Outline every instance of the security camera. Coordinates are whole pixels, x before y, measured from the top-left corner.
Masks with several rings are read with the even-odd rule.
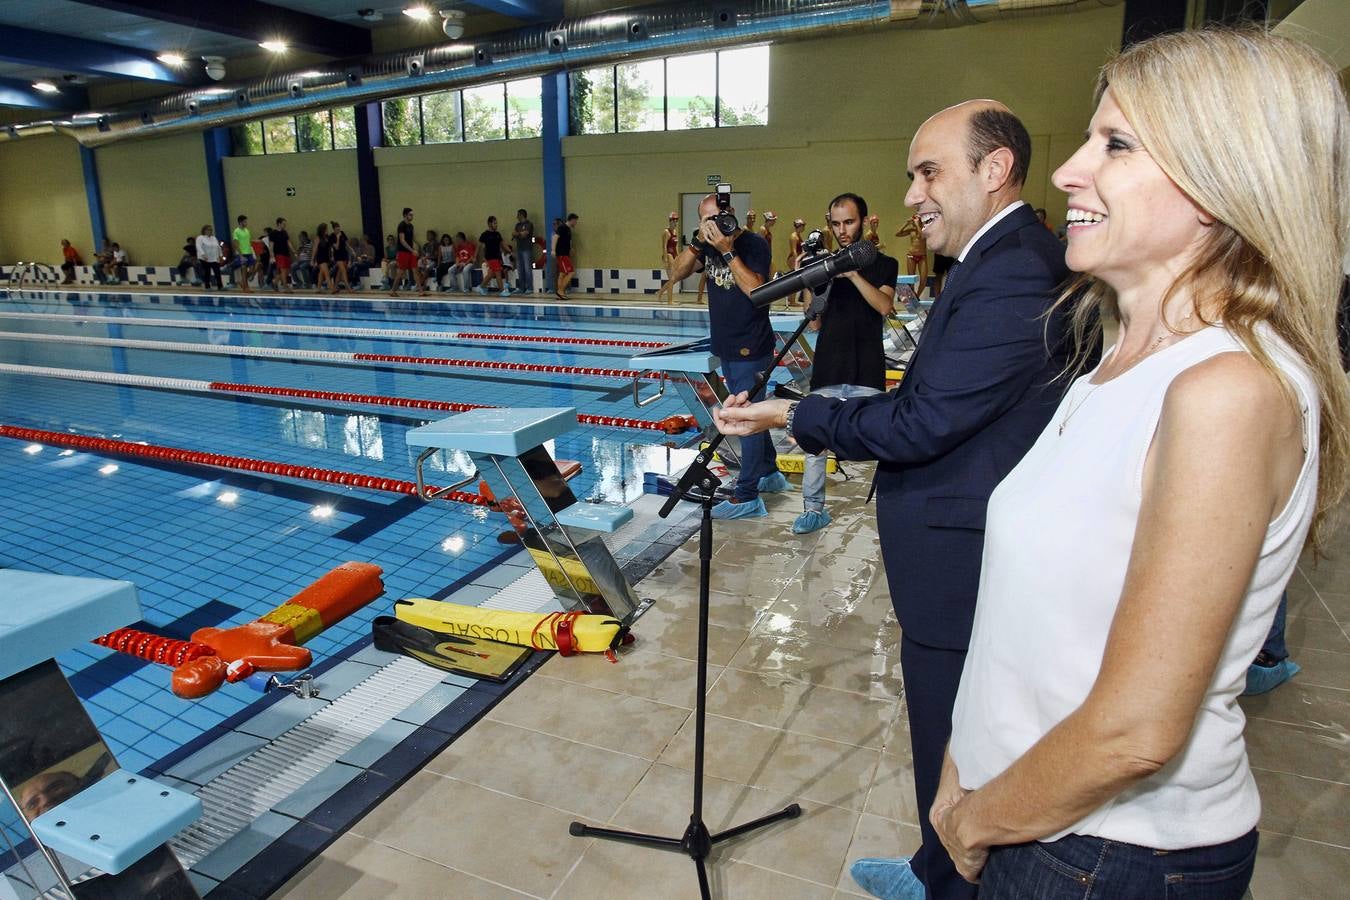
[[[289,80],[287,86],[288,94],[293,98],[299,98],[303,96],[304,92],[304,85],[302,81],[298,80]]]
[[[442,30],[447,37],[453,40],[461,38],[464,34],[466,14],[463,9],[447,9],[440,12],[442,19]]]
[[[546,33],[546,42],[549,53],[561,53],[567,51],[567,33],[563,30],[551,30]]]
[[[200,101],[194,98],[195,99],[189,99],[186,104],[186,108],[189,115],[197,115],[200,110]]]
[[[407,75],[415,77],[423,74],[424,70],[424,59],[420,56],[414,56],[406,60],[405,66]]]
[[[224,79],[226,75],[225,60],[224,56],[204,56],[203,60],[205,64],[205,72],[210,79],[217,81]]]

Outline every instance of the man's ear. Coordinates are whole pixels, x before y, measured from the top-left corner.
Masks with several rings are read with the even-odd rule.
[[[981,171],[984,179],[987,192],[996,193],[1008,185],[1011,178],[1014,158],[1011,149],[1004,147],[999,147],[988,154],[981,163]]]

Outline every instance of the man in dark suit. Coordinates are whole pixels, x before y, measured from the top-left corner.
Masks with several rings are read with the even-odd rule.
[[[977,892],[956,873],[928,819],[951,726],[951,713],[967,649],[978,588],[987,500],[994,487],[1015,466],[1049,421],[1066,385],[1057,377],[1066,366],[1065,316],[1046,316],[1067,273],[1062,246],[1019,197],[1030,159],[1030,138],[1019,120],[1001,104],[981,99],[942,110],[922,125],[911,143],[907,168],[912,185],[906,195],[931,250],[957,258],[942,294],[929,313],[919,347],[897,391],[854,401],[809,397],[797,404],[775,399],[748,405],[743,395],[730,399],[716,417],[721,430],[736,435],[785,426],[808,453],[830,448],[843,460],[877,460],[878,526],[893,602],[903,634],[901,653],[923,844],[912,859],[859,860],[851,871],[860,885],[881,897],[968,898]]]

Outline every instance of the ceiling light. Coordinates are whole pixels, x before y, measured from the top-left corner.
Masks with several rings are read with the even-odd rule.
[[[58,87],[50,82],[44,81],[37,81],[32,84],[34,89],[44,93],[55,93],[59,91]]]
[[[174,67],[180,67],[186,64],[186,58],[181,54],[174,52],[164,52],[157,56],[158,60],[166,65]]]
[[[424,5],[415,5],[402,9],[403,14],[418,21],[426,21],[432,18],[434,14],[430,8]]]
[[[259,47],[274,53],[283,53],[288,49],[288,45],[285,41],[277,40],[267,40],[259,43]]]

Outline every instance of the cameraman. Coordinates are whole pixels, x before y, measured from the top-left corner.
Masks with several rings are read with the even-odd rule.
[[[819,331],[810,384],[812,394],[846,400],[880,393],[884,389],[885,365],[882,343],[883,318],[892,313],[899,261],[879,252],[873,263],[864,269],[837,275],[829,284],[826,309],[811,325]],[[811,533],[832,522],[824,505],[828,451],[805,455],[802,488],[804,510],[791,527],[795,534]],[[827,217],[829,227],[841,249],[861,240],[868,211],[866,200],[854,193],[842,193],[829,203]]]
[[[706,274],[712,350],[720,358],[726,387],[731,396],[751,388],[757,373],[769,369],[775,344],[767,308],[756,308],[747,295],[768,280],[771,265],[769,245],[761,237],[738,226],[728,193],[720,206],[718,193],[706,195],[699,205],[700,224],[690,244],[676,258],[670,270],[670,285],[679,282],[701,266]],[[786,479],[777,471],[776,454],[768,433],[761,433],[740,440],[741,466],[732,499],[717,504],[712,511],[713,518],[728,519],[767,516],[767,510],[758,493],[788,490]]]

